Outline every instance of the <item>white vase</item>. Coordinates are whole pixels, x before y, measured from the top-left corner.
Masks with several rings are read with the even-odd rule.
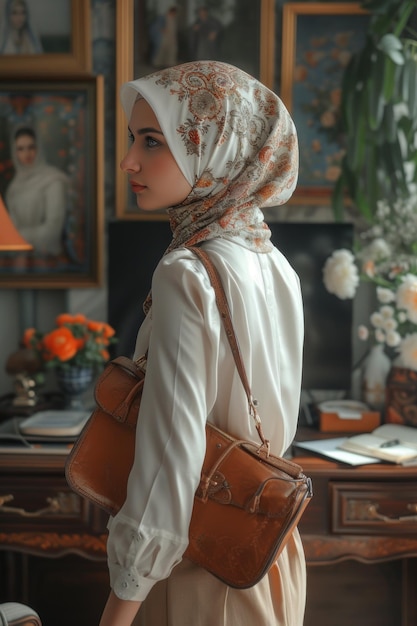
[[[383,344],[378,344],[372,347],[363,367],[362,386],[363,401],[373,409],[382,411],[384,407],[385,399],[386,380],[391,367],[391,361],[385,353]]]

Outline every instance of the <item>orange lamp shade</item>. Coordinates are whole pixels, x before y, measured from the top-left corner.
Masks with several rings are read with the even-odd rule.
[[[4,204],[2,197],[0,196],[0,251],[17,251],[32,250],[33,246],[26,241],[19,233],[12,222]]]

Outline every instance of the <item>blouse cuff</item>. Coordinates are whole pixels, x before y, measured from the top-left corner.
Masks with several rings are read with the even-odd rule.
[[[138,577],[137,572],[133,569],[124,569],[114,563],[110,569],[110,586],[117,597],[122,600],[135,601],[144,601],[152,588],[156,583],[158,581],[148,578]]]

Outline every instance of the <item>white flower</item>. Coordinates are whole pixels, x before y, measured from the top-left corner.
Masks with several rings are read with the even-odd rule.
[[[385,304],[395,301],[395,294],[393,290],[386,288],[381,287],[377,287],[376,292],[378,301]]]
[[[413,323],[417,323],[417,276],[411,274],[407,274],[398,288],[396,296],[396,302],[398,307],[405,310],[407,314],[407,318]]]
[[[354,297],[359,281],[358,271],[353,254],[348,249],[342,249],[336,251],[327,259],[323,269],[323,279],[325,287],[329,292],[334,294],[341,299],[350,299]]]
[[[369,335],[369,331],[367,327],[363,325],[359,325],[358,330],[358,338],[363,341],[365,341],[368,339]]]
[[[392,252],[391,247],[387,242],[387,241],[381,238],[376,238],[367,246],[363,249],[360,255],[365,261],[379,261],[390,257]]]
[[[403,311],[399,311],[397,315],[399,323],[403,323],[407,321],[407,316],[405,312]]]
[[[370,317],[371,324],[376,328],[382,328],[383,326],[384,321],[382,316],[380,312],[378,311],[373,313],[372,313]]]
[[[390,347],[395,348],[399,345],[401,341],[401,337],[399,333],[395,330],[388,330],[386,334],[386,344]]]
[[[404,367],[412,369],[417,371],[417,333],[413,333],[406,336],[401,342],[399,348],[399,352],[402,363]]]
[[[376,328],[375,333],[375,337],[376,341],[380,343],[384,343],[386,340],[386,336],[384,332],[381,328]]]

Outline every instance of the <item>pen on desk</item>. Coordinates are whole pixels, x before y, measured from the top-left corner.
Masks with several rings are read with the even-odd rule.
[[[382,448],[389,448],[400,444],[400,442],[398,439],[394,439],[382,443],[379,447]]]

